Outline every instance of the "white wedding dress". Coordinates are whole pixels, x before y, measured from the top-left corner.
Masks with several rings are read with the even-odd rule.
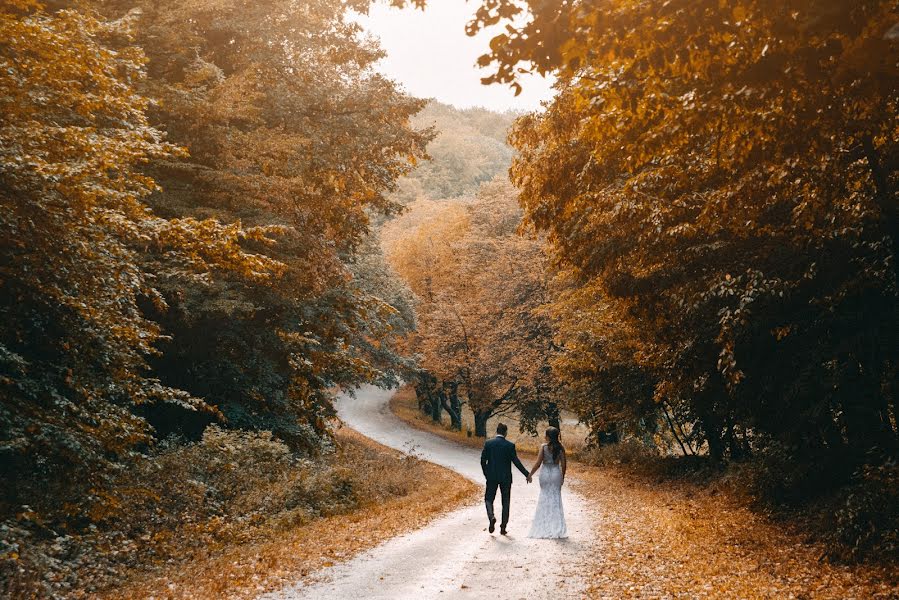
[[[567,533],[561,497],[562,475],[560,465],[554,461],[551,449],[544,444],[541,448],[543,459],[539,475],[540,492],[536,510],[528,537],[530,538],[555,539],[567,537]]]

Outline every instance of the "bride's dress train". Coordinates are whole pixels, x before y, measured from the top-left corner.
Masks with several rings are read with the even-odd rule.
[[[561,468],[553,459],[552,452],[548,446],[544,445],[541,449],[543,459],[539,476],[540,492],[536,510],[528,538],[567,538],[567,533],[561,497],[562,475]]]

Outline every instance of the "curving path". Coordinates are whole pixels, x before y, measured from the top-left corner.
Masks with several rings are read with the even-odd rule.
[[[583,597],[585,582],[578,575],[588,558],[592,528],[591,518],[585,501],[566,487],[562,492],[570,538],[566,540],[532,540],[525,537],[535,508],[539,487],[536,481],[529,486],[517,472],[512,491],[512,511],[508,537],[486,532],[487,518],[481,501],[457,510],[434,521],[424,528],[388,541],[350,560],[319,572],[312,583],[295,585],[264,596],[266,600],[309,599],[386,599],[462,598],[471,599],[497,596],[512,599],[558,599]],[[339,416],[346,425],[385,445],[418,455],[427,460],[453,470],[479,484],[483,483],[478,451],[410,427],[391,413],[387,403],[393,392],[367,386],[357,390],[355,397],[341,396],[337,403]],[[522,454],[524,465],[530,466],[535,457]],[[498,514],[500,502],[497,496],[496,509]]]

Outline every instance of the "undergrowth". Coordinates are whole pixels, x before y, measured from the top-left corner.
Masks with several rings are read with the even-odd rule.
[[[899,563],[899,466],[894,459],[884,458],[861,467],[840,471],[821,468],[823,464],[833,465],[835,461],[817,461],[810,453],[806,460],[796,460],[796,449],[787,450],[774,445],[750,458],[725,464],[716,464],[705,456],[662,456],[636,440],[626,440],[619,443],[586,449],[579,456],[587,464],[622,470],[654,484],[673,483],[689,485],[711,493],[724,492],[730,497],[775,519],[789,523],[811,540],[824,543],[827,557],[834,561]]]
[[[384,450],[375,449],[351,437],[341,438],[339,447],[320,457],[299,456],[267,433],[239,432],[209,427],[200,442],[191,445],[169,444],[120,473],[106,490],[94,490],[98,500],[76,525],[47,524],[26,506],[0,525],[0,596],[13,598],[84,597],[116,586],[135,571],[166,569],[200,555],[209,556],[238,544],[256,541],[326,516],[348,513],[358,508],[411,493],[423,463],[414,457],[400,458]]]

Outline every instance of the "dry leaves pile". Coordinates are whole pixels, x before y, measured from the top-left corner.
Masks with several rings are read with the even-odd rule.
[[[725,494],[713,491],[697,493],[697,489],[670,485],[658,486],[629,480],[626,475],[577,464],[575,489],[590,501],[596,523],[589,595],[593,598],[781,598],[859,599],[899,597],[899,577],[884,567],[831,564],[822,560],[823,549],[779,528],[764,517],[740,506]]]

